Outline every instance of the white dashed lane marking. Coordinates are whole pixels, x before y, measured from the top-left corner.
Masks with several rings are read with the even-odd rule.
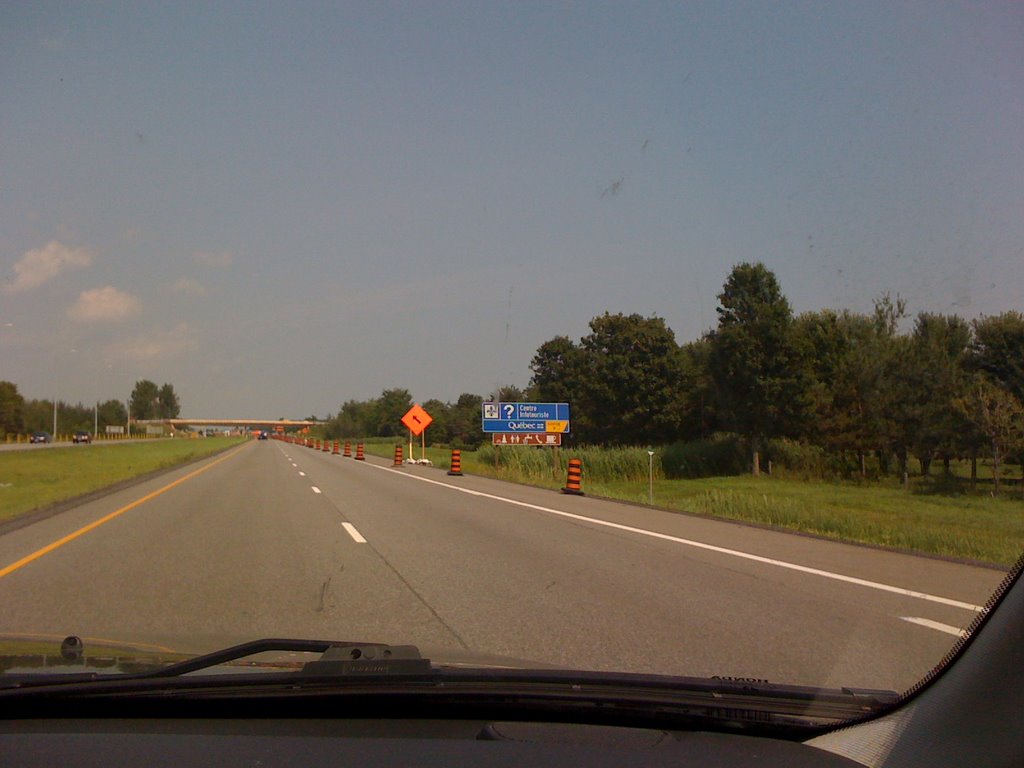
[[[366,540],[351,523],[343,522],[342,525],[356,543],[366,543]]]
[[[902,616],[901,619],[908,622],[952,635],[958,637],[962,637],[966,635],[966,631],[961,628],[920,617],[912,617]]]

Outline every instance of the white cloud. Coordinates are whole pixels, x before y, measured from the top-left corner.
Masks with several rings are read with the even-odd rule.
[[[27,251],[13,266],[15,278],[3,285],[3,292],[10,294],[28,291],[52,279],[65,269],[89,266],[93,260],[93,251],[83,248],[72,248],[54,240],[40,248]]]
[[[197,251],[192,255],[196,262],[205,266],[225,268],[231,265],[235,255],[229,251],[218,253],[203,251]]]
[[[141,302],[135,297],[110,286],[88,290],[81,292],[78,299],[67,311],[67,315],[70,319],[82,322],[120,322],[138,313],[141,309]]]
[[[146,362],[175,358],[197,349],[199,345],[195,330],[186,323],[181,323],[172,329],[138,335],[123,342],[109,346],[105,351],[105,355],[111,359],[126,357],[131,360]]]
[[[180,278],[169,286],[169,290],[174,293],[198,296],[204,295],[206,291],[205,287],[198,281],[190,278]]]

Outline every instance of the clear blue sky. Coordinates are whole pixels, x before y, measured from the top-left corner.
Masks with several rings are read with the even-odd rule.
[[[188,416],[273,417],[333,413],[345,399],[373,397],[386,387],[407,386],[418,401],[527,383],[532,352],[553,335],[582,336],[591,317],[606,311],[662,315],[683,342],[715,323],[716,294],[735,262],[761,260],[776,272],[796,312],[829,307],[866,311],[883,290],[903,295],[912,311],[956,312],[967,318],[1023,307],[1024,276],[1024,6],[1017,3],[751,3],[721,4],[347,3],[85,4],[4,2],[0,36],[0,379],[13,380],[26,397],[124,398],[139,377],[174,383]]]

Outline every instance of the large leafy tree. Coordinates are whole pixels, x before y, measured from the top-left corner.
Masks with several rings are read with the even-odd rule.
[[[27,433],[40,430],[49,431],[53,429],[54,402],[50,400],[29,399],[24,402],[23,417],[24,428]],[[62,404],[58,402],[58,410]]]
[[[525,401],[526,395],[523,390],[514,385],[503,385],[496,388],[488,397],[488,401],[495,402],[518,402]]]
[[[540,346],[531,361],[530,366],[532,374],[529,387],[529,397],[536,402],[572,402],[579,391],[580,367],[582,356],[581,351],[573,341],[565,336],[556,336]]]
[[[365,437],[375,435],[377,426],[376,401],[361,401],[350,399],[343,404],[331,425],[328,425],[327,436],[331,438],[342,437]]]
[[[808,381],[794,341],[792,309],[783,295],[775,275],[762,264],[742,263],[733,268],[719,295],[718,326],[710,335],[709,364],[723,418],[734,430],[749,439],[752,451],[753,474],[759,474],[759,456],[761,447],[768,438],[798,434],[808,409]]]
[[[572,415],[574,427],[582,440],[613,444],[645,444],[669,442],[678,436],[683,412],[679,386],[682,376],[682,355],[673,333],[662,318],[606,313],[590,320],[591,332],[582,338],[579,346],[581,358],[575,372],[577,379]]]
[[[115,399],[110,399],[99,405],[98,412],[99,430],[104,430],[107,425],[117,426],[124,426],[127,421],[127,411],[123,402]]]
[[[960,446],[964,426],[961,414],[953,402],[964,394],[964,361],[971,338],[970,328],[964,320],[956,316],[946,316],[929,313],[919,313],[910,340],[910,354],[904,361],[904,402],[903,415],[906,426],[906,440],[921,463],[922,474],[927,475],[932,457],[938,453],[942,455],[948,472],[948,462]]]
[[[23,396],[19,394],[17,386],[13,383],[8,381],[0,381],[0,436],[6,433],[20,433],[24,428],[23,414],[25,403]]]
[[[469,393],[462,393],[449,410],[449,420],[448,424],[449,440],[453,447],[468,448],[479,446],[483,440],[481,425],[481,409],[483,400],[481,396]]]
[[[133,420],[149,420],[159,418],[159,386],[152,381],[148,380],[138,380],[135,385],[130,397],[130,415]]]
[[[804,313],[794,319],[793,340],[799,356],[804,363],[808,382],[808,405],[814,416],[806,422],[804,437],[817,444],[841,449],[841,417],[837,400],[847,359],[851,350],[848,316],[841,315],[829,309],[819,311]]]
[[[991,379],[1000,383],[1020,400],[1024,400],[1024,315],[1016,311],[1010,311],[999,315],[981,318],[973,322],[974,338],[971,346],[969,363],[974,369],[985,372]]]
[[[977,375],[966,389],[966,394],[954,401],[954,405],[966,419],[987,441],[993,465],[994,493],[998,495],[1000,488],[1000,471],[1006,454],[1021,447],[1024,431],[1024,404],[1008,389],[982,375]]]
[[[181,409],[179,399],[172,384],[164,383],[160,388],[158,394],[158,414],[160,418],[171,419],[178,417]]]
[[[680,353],[680,361],[681,371],[677,389],[681,410],[680,439],[691,440],[708,437],[716,428],[718,420],[715,404],[714,387],[709,368],[710,340],[706,337],[681,346]]]
[[[451,439],[451,406],[438,398],[432,398],[421,403],[421,407],[431,416],[432,420],[426,431],[426,438],[428,443],[449,443]]]
[[[401,419],[413,404],[410,392],[403,388],[385,389],[377,400],[376,410],[377,426],[375,434],[382,436],[404,435],[407,429],[401,424]]]

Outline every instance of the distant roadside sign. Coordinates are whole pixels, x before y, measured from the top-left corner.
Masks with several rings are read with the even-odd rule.
[[[486,402],[482,404],[482,428],[484,433],[568,433],[570,429],[570,409],[568,403]]]
[[[518,434],[498,433],[492,433],[492,445],[498,446],[511,445],[550,446],[560,446],[562,435],[558,434],[532,433]]]
[[[415,404],[409,410],[401,419],[402,423],[415,435],[420,435],[427,426],[432,422],[432,418],[419,404]]]

